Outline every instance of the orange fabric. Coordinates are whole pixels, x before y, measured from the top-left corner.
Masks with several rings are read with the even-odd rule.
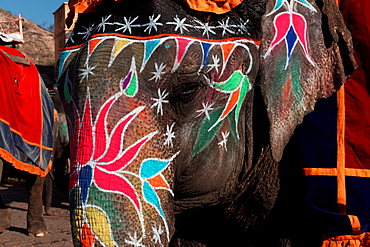
[[[228,12],[232,9],[240,4],[244,0],[184,0],[190,8],[198,11],[215,13],[218,14],[223,14]],[[100,5],[103,0],[69,0],[69,9],[75,13],[85,13],[92,12],[96,11],[96,6]],[[121,2],[121,0],[114,0],[118,2]]]
[[[309,176],[336,176],[338,175],[337,168],[303,168],[304,175]],[[362,177],[366,178],[370,178],[370,169],[361,169],[349,168],[345,168],[344,171],[345,176]]]
[[[357,216],[352,215],[348,215],[349,219],[351,223],[352,229],[352,233],[355,234],[360,234],[361,230],[361,224]]]
[[[22,162],[17,159],[7,151],[4,149],[0,148],[0,157],[9,163],[11,163],[13,167],[14,167],[17,169],[28,172],[32,174],[38,175],[42,177],[45,177],[51,169],[52,161],[50,161],[46,170],[44,171],[38,167],[36,166],[34,166],[24,162]]]
[[[67,14],[66,23],[66,24],[68,28],[72,25],[75,14],[76,13],[84,13],[95,12],[98,5],[100,5],[103,0],[69,0],[68,4],[69,8],[69,13]],[[113,1],[121,2],[121,0],[115,0]]]
[[[57,120],[58,113],[56,109],[54,109],[54,122],[58,121]]]
[[[346,196],[345,173],[345,146],[344,142],[345,136],[345,106],[344,89],[343,85],[339,91],[338,90],[337,97],[338,114],[337,121],[337,173],[338,171],[337,180],[338,192],[337,190],[338,204],[346,206]],[[347,212],[339,212],[345,214]]]
[[[198,11],[215,13],[216,14],[223,14],[228,12],[232,9],[240,4],[243,0],[184,0],[190,8]]]
[[[370,235],[369,231],[359,235],[344,235],[331,238],[325,239],[322,244],[322,247],[348,247],[346,246],[355,247],[370,247]]]
[[[72,11],[76,13],[85,13],[92,12],[96,11],[97,6],[100,5],[103,0],[69,0],[68,4],[71,11]],[[120,0],[114,0],[120,2],[122,1]]]

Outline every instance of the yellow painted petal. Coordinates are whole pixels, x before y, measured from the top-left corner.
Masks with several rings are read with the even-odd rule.
[[[82,209],[75,209],[72,218],[72,226],[74,234],[74,237],[78,238],[75,240],[78,240],[73,242],[78,243],[80,239],[80,234],[83,227],[83,213]]]
[[[112,56],[115,57],[121,52],[123,48],[127,46],[130,41],[129,40],[121,39],[117,39],[115,43],[115,45],[113,49],[113,53]]]
[[[101,242],[110,247],[114,247],[115,245],[113,241],[111,231],[110,224],[108,218],[108,216],[103,212],[97,208],[93,207],[88,207],[86,208],[85,209],[86,217],[89,225],[92,231]]]

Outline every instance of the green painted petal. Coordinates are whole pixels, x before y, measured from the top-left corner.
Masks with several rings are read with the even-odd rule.
[[[64,88],[63,86],[65,99],[69,104],[71,100],[71,96],[69,92],[68,85],[69,82],[67,81],[65,82],[64,83]]]
[[[237,137],[239,140],[239,136],[237,127],[239,116],[239,115],[242,105],[247,93],[251,90],[251,85],[249,82],[249,81],[248,77],[245,76],[242,83],[240,93],[239,99],[235,110],[235,130],[236,128]]]
[[[242,83],[241,87],[240,94],[236,109],[235,118],[236,122],[238,122],[239,115],[241,107],[246,95],[251,89],[251,83],[250,85],[248,77],[245,77]]]
[[[218,89],[220,89],[226,92],[234,91],[234,90],[238,88],[240,84],[244,77],[244,76],[240,70],[236,70],[230,77],[229,79],[228,79],[224,82],[219,83],[215,82],[212,83],[212,86]]]
[[[210,118],[210,120],[206,118],[203,120],[202,125],[199,129],[199,132],[194,133],[197,137],[196,143],[194,148],[192,152],[192,157],[193,157],[204,149],[211,141],[214,137],[218,131],[220,127],[222,122],[220,122],[214,127],[210,130],[209,129],[215,124],[217,120],[220,116],[222,114],[223,108],[220,108],[209,114]],[[195,128],[196,130],[199,128]]]
[[[98,208],[94,207],[86,207],[85,210],[87,221],[91,229],[96,236],[105,246],[114,247],[115,245],[114,240],[113,242],[111,228],[108,218],[108,217],[105,213]]]
[[[138,81],[136,72],[135,72],[127,89],[126,90],[126,94],[129,96],[135,96],[138,90]]]

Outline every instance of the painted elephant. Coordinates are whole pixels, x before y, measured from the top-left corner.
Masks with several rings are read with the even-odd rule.
[[[36,67],[32,62],[29,57],[19,50],[6,46],[1,45],[0,48],[0,103],[1,107],[0,112],[0,179],[3,168],[3,163],[7,165],[4,169],[13,166],[17,177],[22,173],[26,181],[26,186],[28,198],[27,229],[29,235],[44,236],[46,232],[46,228],[43,217],[42,194],[44,182],[44,178],[50,169],[51,164],[50,162],[53,150],[53,138],[52,134],[53,124],[53,104],[47,92],[41,77],[38,72]],[[0,199],[0,230],[1,232],[10,227],[10,218],[4,202]]]
[[[71,10],[79,13],[75,28],[59,60],[59,90],[68,117],[71,145],[70,201],[72,226],[75,245],[90,246],[239,246],[248,246],[254,239],[253,232],[267,216],[273,207],[279,190],[278,162],[294,129],[313,108],[317,100],[328,96],[339,88],[353,68],[350,36],[333,1],[279,0],[228,1],[154,0],[131,2],[102,0],[89,5],[87,1],[70,1]]]

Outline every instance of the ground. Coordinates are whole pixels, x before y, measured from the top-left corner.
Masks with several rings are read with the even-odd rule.
[[[53,190],[53,199],[51,207],[51,215],[45,215],[44,217],[48,232],[47,236],[41,237],[27,236],[26,225],[27,201],[26,191],[24,183],[17,183],[5,183],[0,186],[0,193],[4,201],[8,208],[11,218],[11,227],[7,230],[0,234],[0,247],[73,247],[69,218],[69,206],[66,195],[63,194],[57,190]]]

